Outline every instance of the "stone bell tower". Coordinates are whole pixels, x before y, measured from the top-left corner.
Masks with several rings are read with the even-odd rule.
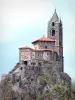
[[[60,68],[60,72],[61,70],[63,73],[64,68],[63,63],[63,34],[62,25],[61,18],[60,20],[56,12],[56,8],[55,11],[52,17],[48,22],[48,26],[47,35],[48,38],[51,38],[56,40],[55,45],[53,48],[54,48],[54,49],[58,54],[58,59]]]

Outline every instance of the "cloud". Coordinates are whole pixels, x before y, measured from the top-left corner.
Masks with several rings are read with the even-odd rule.
[[[72,54],[72,52],[75,53],[75,45],[74,47],[75,39],[75,20],[74,16],[70,15],[69,16],[66,21],[67,22],[66,27],[64,31],[66,31],[64,34],[64,51],[65,55],[69,53]]]
[[[30,22],[30,21],[34,21],[38,20],[39,22],[39,18],[43,18],[45,13],[45,10],[48,8],[46,8],[48,5],[48,3],[46,3],[40,0],[21,0],[23,1],[19,0],[11,0],[11,3],[10,0],[7,0],[8,1],[6,3],[3,3],[3,6],[1,6],[1,18],[0,18],[4,24],[5,24],[5,23],[9,25],[13,25],[17,26],[17,27],[22,25],[24,23],[25,24],[26,22],[26,24]],[[6,0],[4,0],[4,2],[6,1]],[[50,2],[49,3],[50,5]]]
[[[8,28],[5,28],[1,26],[0,29],[0,41],[2,44],[5,40],[6,43],[7,40],[7,42],[11,40],[12,40],[12,36],[7,29]]]
[[[75,17],[69,13],[69,15],[67,12],[67,15],[64,21],[64,26],[65,24],[64,28],[65,26],[64,31],[64,57],[65,55],[64,62],[64,67],[65,65],[64,69],[65,67],[65,72],[66,72],[71,76],[74,81],[75,79],[75,74],[74,76],[75,68],[74,69],[75,63],[74,64],[75,55],[75,45],[74,47],[75,41]]]
[[[39,22],[39,23],[43,21],[42,20],[45,18],[46,14],[47,9],[48,11],[48,6],[49,8],[51,4],[50,0],[47,0],[47,2],[40,0],[0,0],[0,9],[1,7],[0,12],[0,23],[1,21],[0,25],[0,29],[2,25],[2,29],[0,31],[0,42],[3,42],[10,41],[14,40],[15,37],[13,36],[16,36],[14,30],[16,29],[20,30],[18,29],[22,29],[22,27],[26,27],[32,23],[32,27],[34,22],[36,26],[36,23]],[[14,33],[12,33],[12,29],[11,31],[12,28]],[[17,33],[19,31],[16,31],[16,35]]]

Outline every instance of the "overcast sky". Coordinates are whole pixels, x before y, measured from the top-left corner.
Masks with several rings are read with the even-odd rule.
[[[32,47],[31,42],[38,38],[42,37],[44,34],[46,37],[47,33],[47,24],[54,12],[55,7],[56,8],[58,16],[62,19],[63,25],[63,29],[64,47],[64,71],[68,73],[72,78],[74,81],[75,79],[75,43],[75,7],[75,0],[0,0],[0,75],[3,73],[7,73],[16,65],[14,64],[18,62],[18,48],[21,46],[29,45],[28,46]]]

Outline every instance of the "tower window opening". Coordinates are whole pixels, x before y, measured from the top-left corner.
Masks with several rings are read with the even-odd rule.
[[[55,26],[55,24],[56,23],[52,22],[52,26]]]
[[[62,42],[59,42],[60,47],[62,44]]]
[[[55,30],[52,30],[52,36],[55,36]]]

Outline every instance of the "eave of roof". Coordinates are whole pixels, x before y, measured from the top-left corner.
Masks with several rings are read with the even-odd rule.
[[[44,37],[41,38],[36,40],[31,43],[33,44],[37,42],[55,42],[55,39]]]
[[[23,47],[18,48],[21,49],[33,49],[27,46],[25,46]]]
[[[54,51],[55,53],[55,50],[51,49],[33,49],[33,51],[41,52],[42,51],[52,51],[50,52]]]

